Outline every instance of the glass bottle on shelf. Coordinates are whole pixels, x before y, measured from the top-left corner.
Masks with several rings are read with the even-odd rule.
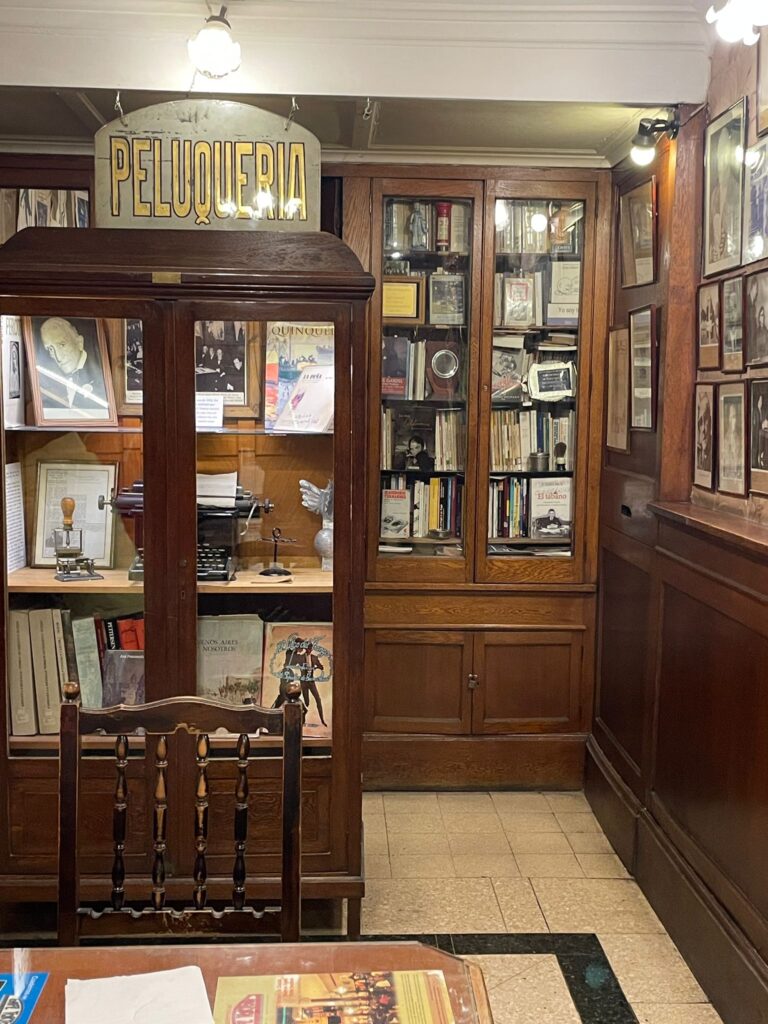
[[[583,201],[553,200],[497,199],[495,205],[495,251],[492,355],[490,366],[491,395],[487,541],[487,556],[569,556],[572,552],[580,308],[581,302],[584,205]]]
[[[471,303],[472,242],[472,200],[424,197],[384,197],[382,307],[379,555],[383,557],[421,556],[464,557],[464,500]]]

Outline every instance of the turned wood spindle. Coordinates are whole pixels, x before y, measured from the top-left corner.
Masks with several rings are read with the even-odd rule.
[[[127,823],[128,789],[126,773],[128,762],[129,743],[126,735],[118,735],[115,745],[116,783],[113,812],[113,834],[114,854],[112,870],[112,879],[111,904],[114,910],[120,910],[123,906],[125,895],[124,883],[125,879],[125,867],[124,858]]]
[[[195,841],[196,853],[193,876],[195,883],[193,898],[195,908],[199,910],[204,909],[207,898],[207,869],[206,858],[208,823],[209,793],[207,771],[210,744],[208,735],[201,733],[197,740],[196,762],[198,774],[196,792],[195,821]]]
[[[249,787],[247,774],[250,750],[250,742],[248,734],[241,734],[238,739],[237,752],[237,764],[238,772],[235,795],[234,833],[235,855],[233,870],[233,905],[236,910],[242,910],[245,904],[246,891],[245,887],[246,873],[246,863],[245,858],[248,824],[248,809]]]
[[[167,834],[167,770],[168,764],[167,755],[168,751],[166,735],[160,735],[156,744],[155,763],[156,774],[154,796],[153,831],[153,845],[154,855],[152,871],[152,888],[151,899],[154,910],[158,911],[163,908],[165,901],[165,858]]]

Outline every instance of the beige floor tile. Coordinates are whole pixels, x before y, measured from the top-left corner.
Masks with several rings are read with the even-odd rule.
[[[540,833],[532,832],[521,832],[517,833],[508,833],[508,839],[514,854],[569,854],[573,852],[567,837],[559,832]]]
[[[450,834],[480,834],[499,833],[503,832],[501,821],[496,813],[468,813],[462,810],[452,811],[444,811],[442,815],[446,832]]]
[[[376,832],[370,833],[365,829],[364,836],[364,846],[366,857],[375,856],[388,856],[389,852],[388,838],[385,832]]]
[[[391,835],[402,833],[421,834],[428,833],[444,833],[444,826],[442,816],[436,811],[432,813],[427,812],[415,813],[391,813],[387,810],[386,817],[387,832]]]
[[[496,833],[478,834],[465,833],[447,835],[451,853],[455,856],[466,854],[510,854],[510,846],[504,833],[500,831]]]
[[[582,791],[572,793],[549,793],[545,794],[546,799],[550,809],[554,812],[564,813],[573,812],[577,813],[584,812],[591,812],[591,807]]]
[[[479,965],[485,977],[491,1009],[495,1024],[581,1024],[581,1019],[572,1001],[556,957],[540,955],[518,955],[514,956],[482,956],[467,958]]]
[[[391,855],[391,878],[437,878],[454,877],[456,873],[453,860],[449,853],[442,854],[410,855],[395,854]]]
[[[655,1004],[637,1004],[632,1007],[640,1024],[722,1024],[722,1020],[712,1006],[708,1004],[675,1004],[671,1005]]]
[[[381,793],[363,793],[362,804],[363,808],[363,812],[383,814],[384,812],[383,798]]]
[[[562,813],[558,812],[555,816],[563,832],[568,835],[576,833],[584,833],[601,834],[602,830],[597,820],[593,814],[589,813]]]
[[[574,854],[517,854],[516,858],[520,872],[523,877],[538,878],[584,878],[584,873]]]
[[[428,792],[403,792],[389,793],[382,794],[385,813],[414,813],[425,811],[432,813],[438,813],[437,793]]]
[[[707,1003],[707,998],[670,938],[666,934],[656,935],[600,934],[600,929],[595,929],[621,987],[630,1003]]]
[[[491,854],[485,851],[484,853],[477,853],[457,854],[453,856],[456,876],[460,878],[487,877],[520,877],[520,873],[514,857],[508,853]]]
[[[575,854],[586,878],[629,878],[630,876],[623,864],[617,855],[604,853],[594,854]]]
[[[638,934],[663,933],[664,929],[637,885],[632,880],[608,879],[534,879],[532,884],[550,930],[554,932],[599,933],[613,934],[630,933]]]
[[[572,848],[575,853],[606,854],[614,852],[608,840],[603,834],[591,833],[572,833],[566,836]]]
[[[541,793],[527,792],[492,792],[490,796],[497,810],[501,814],[524,812],[548,812],[550,809],[545,797]]]
[[[504,931],[504,922],[490,879],[462,879],[460,886],[454,878],[444,879],[375,879],[368,882],[362,906],[362,928],[365,933],[388,934],[493,932]]]
[[[438,804],[443,813],[461,810],[471,813],[493,813],[495,809],[490,794],[478,792],[459,792],[451,793],[438,793]]]
[[[389,836],[389,851],[394,855],[438,855],[442,854],[449,855],[451,852],[446,834],[442,832],[421,834],[417,833],[397,833]]]
[[[552,832],[556,833],[561,832],[561,827],[556,816],[549,811],[541,812],[509,812],[501,810],[499,814],[504,830],[511,834],[516,834],[526,832]]]
[[[366,835],[377,833],[386,833],[386,821],[383,814],[369,814],[364,811],[363,816],[364,830]]]
[[[370,856],[366,855],[365,862],[365,876],[367,879],[384,878],[391,878],[391,873],[390,862],[388,856],[374,855]]]
[[[497,899],[503,915],[506,930],[510,932],[528,932],[533,933],[548,932],[548,928],[530,881],[526,879],[502,879],[493,879],[493,884]]]

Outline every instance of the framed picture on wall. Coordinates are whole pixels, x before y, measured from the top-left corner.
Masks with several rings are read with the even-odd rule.
[[[762,135],[768,131],[768,32],[760,31],[760,36],[757,46],[757,83],[756,92],[757,104],[756,124],[758,136]]]
[[[707,126],[705,142],[704,208],[704,276],[710,276],[739,266],[741,260],[742,212],[744,156],[746,132],[746,99],[743,98]]]
[[[762,271],[746,277],[744,311],[746,363],[751,366],[768,365],[768,271]]]
[[[749,149],[745,162],[745,171],[742,243],[742,263],[749,264],[768,256],[768,137],[759,141]]]
[[[629,346],[629,332],[627,328],[614,328],[609,333],[606,444],[608,449],[626,454],[630,451],[629,413],[630,409],[629,393],[630,373]]]
[[[140,319],[114,320],[105,320],[105,326],[110,354],[117,410],[120,415],[141,416],[143,409],[143,325]]]
[[[695,445],[694,485],[709,490],[714,490],[715,472],[715,425],[716,421],[715,388],[713,384],[699,384],[695,387]]]
[[[752,379],[750,383],[750,491],[768,497],[768,379]]]
[[[746,496],[747,490],[746,458],[747,446],[746,428],[747,424],[746,403],[746,386],[743,381],[718,385],[717,392],[718,407],[717,412],[717,488],[719,492],[740,497]]]
[[[726,372],[742,372],[744,367],[743,332],[743,276],[727,279],[722,282],[722,369]]]
[[[224,416],[228,418],[259,419],[261,410],[260,325],[257,321],[205,321],[195,321],[195,347],[196,351],[195,388],[197,394],[219,393],[223,395]]]
[[[720,289],[719,281],[700,286],[698,293],[697,337],[697,364],[699,369],[718,369],[720,364],[721,322]]]
[[[653,283],[656,278],[656,185],[655,176],[626,193],[620,196],[620,227],[622,286],[626,288]]]
[[[648,306],[629,312],[630,383],[630,427],[634,430],[655,430],[656,406],[655,386],[656,374],[656,306]]]

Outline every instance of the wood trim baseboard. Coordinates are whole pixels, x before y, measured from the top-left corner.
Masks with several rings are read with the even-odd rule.
[[[585,779],[585,793],[594,813],[612,845],[628,871],[633,872],[636,850],[636,823],[642,807],[637,797],[623,780],[599,745],[593,734],[587,739]]]

